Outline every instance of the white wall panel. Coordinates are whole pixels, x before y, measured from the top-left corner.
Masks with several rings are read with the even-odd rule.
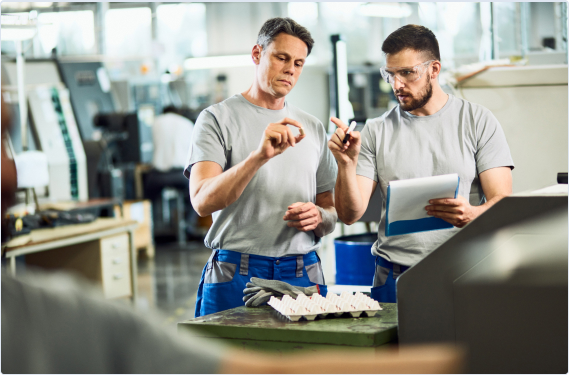
[[[505,132],[515,165],[513,173],[513,185],[514,193],[537,189],[546,186],[556,184],[556,176],[558,172],[568,172],[568,87],[566,83],[561,85],[525,86],[512,86],[469,88],[464,88],[459,91],[464,98],[472,102],[481,104],[490,110],[500,122]],[[523,77],[518,77],[517,84],[523,85],[524,81]]]

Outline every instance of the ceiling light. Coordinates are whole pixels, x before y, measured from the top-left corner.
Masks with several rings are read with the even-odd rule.
[[[36,22],[36,18],[30,18],[30,14],[3,14],[1,17],[1,40],[6,41],[19,41],[31,39],[34,37],[37,31]]]
[[[53,2],[33,2],[32,5],[32,7],[39,8],[48,8],[52,6],[53,4]]]
[[[368,3],[363,5],[359,9],[359,14],[370,17],[402,18],[410,16],[413,12],[412,7],[405,3]]]
[[[2,27],[1,38],[2,41],[20,41],[32,39],[36,33],[36,27],[16,26],[5,26],[7,27]]]

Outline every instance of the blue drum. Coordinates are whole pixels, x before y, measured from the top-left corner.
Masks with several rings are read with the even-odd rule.
[[[375,257],[371,253],[371,248],[373,244],[377,239],[377,234],[373,233],[362,234],[339,237],[334,240],[336,260],[336,285],[363,285],[370,286],[373,284],[373,280],[375,269]]]

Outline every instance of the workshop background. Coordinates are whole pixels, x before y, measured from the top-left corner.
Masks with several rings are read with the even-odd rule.
[[[202,269],[211,253],[202,243],[212,218],[199,218],[190,207],[186,180],[180,175],[185,158],[165,163],[156,154],[165,140],[157,129],[166,108],[179,116],[178,134],[191,134],[191,126],[202,109],[248,89],[255,71],[249,55],[261,25],[271,17],[290,17],[309,29],[316,42],[298,83],[286,100],[317,117],[332,132],[328,119],[332,114],[346,120],[355,119],[360,126],[396,105],[391,87],[382,80],[378,69],[386,62],[380,48],[383,40],[398,27],[411,23],[429,27],[440,43],[443,71],[439,81],[445,91],[490,108],[504,129],[516,167],[513,173],[514,193],[527,192],[555,184],[558,172],[567,172],[568,109],[567,74],[567,2],[512,3],[415,3],[303,2],[259,3],[19,2],[2,1],[2,88],[11,112],[10,148],[19,165],[34,165],[33,176],[20,176],[18,205],[11,210],[14,220],[26,214],[50,209],[59,220],[74,223],[101,217],[118,217],[138,222],[132,239],[137,250],[136,266],[123,272],[136,272],[129,287],[109,285],[104,272],[93,275],[84,264],[67,266],[101,282],[109,299],[137,296],[136,306],[143,311],[156,307],[165,313],[167,325],[193,317],[196,292]],[[371,205],[360,222],[348,227],[339,222],[335,231],[324,239],[320,251],[327,283],[336,284],[336,253],[352,242],[362,244],[361,261],[371,258],[369,251],[374,235],[363,236],[354,242],[341,239],[347,236],[377,231],[380,207]],[[18,257],[3,258],[3,272],[11,266],[16,273],[25,272],[27,264],[41,265],[44,260],[34,256]],[[109,277],[117,283],[130,278],[117,272]],[[362,284],[359,280],[346,280],[342,283]]]

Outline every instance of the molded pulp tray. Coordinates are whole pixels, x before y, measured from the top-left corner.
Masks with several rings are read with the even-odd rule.
[[[303,294],[299,294],[295,300],[290,295],[285,295],[280,299],[273,296],[267,304],[271,306],[282,315],[293,321],[298,321],[303,318],[310,321],[314,320],[318,317],[323,318],[329,315],[337,317],[347,316],[355,318],[368,316],[370,317],[375,315],[381,308],[378,302],[359,292],[353,295],[349,292],[344,292],[339,296],[333,293],[329,293],[325,298],[318,294],[314,294],[310,298]]]

